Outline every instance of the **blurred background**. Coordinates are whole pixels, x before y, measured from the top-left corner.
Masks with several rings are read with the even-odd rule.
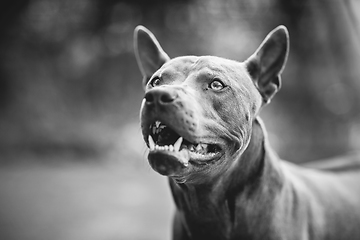
[[[241,61],[253,53],[269,31],[282,23],[290,30],[291,48],[288,63],[282,77],[282,89],[261,114],[268,129],[271,143],[282,158],[295,162],[303,162],[332,156],[359,149],[360,139],[360,27],[360,2],[355,0],[301,0],[229,0],[225,1],[175,0],[16,0],[3,0],[0,5],[0,239],[32,240],[47,239],[58,240],[169,239],[172,212],[174,208],[166,179],[150,169],[146,159],[146,148],[142,140],[138,117],[139,108],[143,95],[140,75],[133,53],[133,29],[141,23],[154,32],[165,50],[172,57],[183,55],[215,55]]]

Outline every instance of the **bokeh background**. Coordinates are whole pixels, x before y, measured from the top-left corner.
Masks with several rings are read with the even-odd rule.
[[[360,30],[359,26],[360,2],[356,0],[244,0],[240,1],[192,0],[16,0],[3,0],[0,6],[0,239],[32,240],[49,239],[56,240],[169,239],[172,212],[174,208],[166,179],[152,171],[146,162],[146,148],[142,140],[138,117],[139,108],[143,95],[140,75],[133,53],[133,29],[140,23],[153,31],[170,57],[189,54],[198,55],[215,55],[241,61],[253,53],[268,32],[281,23],[289,28],[291,47],[288,63],[282,77],[282,89],[262,113],[272,145],[282,158],[299,163],[332,156],[359,149],[360,141]]]

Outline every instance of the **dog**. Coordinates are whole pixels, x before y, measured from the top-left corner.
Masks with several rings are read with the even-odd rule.
[[[287,28],[281,25],[269,33],[256,51],[249,58],[242,62],[235,61],[213,56],[182,56],[171,59],[164,51],[153,34],[143,26],[138,26],[134,33],[135,54],[142,76],[145,95],[141,105],[140,116],[143,137],[149,149],[148,160],[153,169],[168,178],[176,209],[173,225],[173,240],[210,239],[326,240],[360,240],[360,161],[358,155],[343,157],[333,161],[324,161],[316,163],[312,166],[302,166],[281,160],[272,149],[268,141],[265,128],[259,116],[261,109],[269,103],[281,85],[281,75],[287,59],[289,50],[289,36]]]

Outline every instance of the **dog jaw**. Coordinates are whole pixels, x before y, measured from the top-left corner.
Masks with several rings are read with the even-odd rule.
[[[197,142],[193,135],[189,134],[189,133],[182,136],[176,132],[177,127],[165,124],[158,120],[157,120],[151,124],[144,133],[144,138],[149,149],[148,159],[153,169],[163,175],[170,176],[182,176],[196,169],[198,170],[215,162],[225,154],[219,144],[211,143]],[[184,130],[180,131],[184,134]]]

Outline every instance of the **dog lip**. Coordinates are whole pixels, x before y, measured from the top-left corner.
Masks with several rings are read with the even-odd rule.
[[[179,183],[186,182],[186,177],[191,171],[196,169],[200,170],[205,167],[214,163],[218,160],[223,156],[223,152],[216,153],[214,156],[207,156],[205,160],[202,156],[202,158],[193,158],[189,150],[185,149],[178,152],[173,152],[165,150],[153,150],[149,152],[148,159],[151,166],[154,170],[161,174],[172,178]]]
[[[176,176],[177,176],[182,173],[186,172],[186,170],[188,166],[189,157],[185,151],[179,152],[177,153],[158,150],[154,150],[156,151],[151,151],[148,156],[148,159],[150,164],[153,169],[162,175],[169,176],[169,177]]]
[[[190,158],[189,163],[196,166],[204,166],[209,165],[216,162],[217,161],[225,154],[221,151],[220,151],[211,156],[207,157],[207,159],[199,158]]]

